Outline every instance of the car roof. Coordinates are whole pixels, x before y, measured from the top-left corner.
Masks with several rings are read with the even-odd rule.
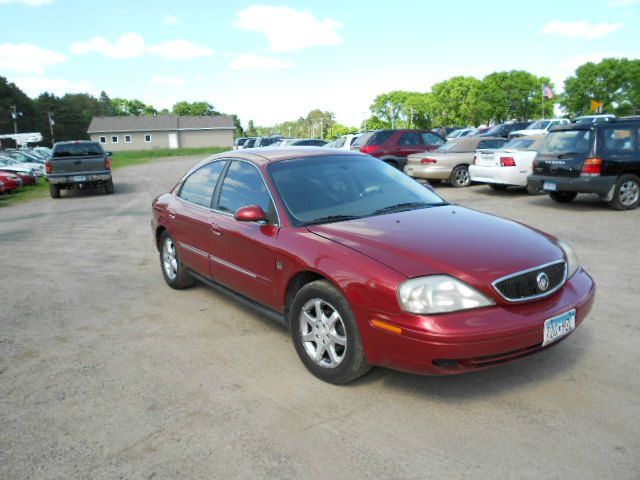
[[[341,155],[362,156],[363,154],[359,152],[344,150],[337,151],[333,149],[329,149],[322,147],[288,147],[273,147],[268,149],[260,148],[251,148],[234,151],[229,151],[213,155],[207,158],[203,163],[219,159],[240,159],[247,160],[258,165],[262,165],[288,159],[306,157],[331,156]]]

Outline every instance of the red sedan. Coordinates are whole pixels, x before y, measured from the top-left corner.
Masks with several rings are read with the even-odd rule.
[[[36,185],[37,183],[37,177],[34,175],[25,172],[17,171],[12,171],[0,170],[0,171],[5,172],[11,173],[17,176],[22,181],[22,185]]]
[[[411,372],[435,374],[459,373],[495,365],[543,350],[565,338],[582,322],[593,304],[595,285],[568,244],[514,222],[451,204],[396,169],[368,155],[324,149],[273,149],[235,151],[212,156],[189,171],[171,191],[154,199],[152,224],[164,279],[174,289],[186,288],[197,280],[229,294],[266,315],[283,322],[290,331],[298,355],[309,370],[324,381],[346,383],[365,373],[372,364]]]
[[[6,193],[11,193],[17,190],[22,187],[23,183],[21,179],[17,175],[8,172],[0,171],[0,180],[4,184],[4,188]]]

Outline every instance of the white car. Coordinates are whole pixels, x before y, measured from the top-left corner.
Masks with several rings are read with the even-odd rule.
[[[546,135],[551,128],[557,125],[562,125],[570,123],[569,119],[559,118],[553,119],[544,119],[536,121],[529,125],[526,129],[514,131],[509,134],[509,139],[527,136],[536,135]]]
[[[31,162],[20,162],[9,157],[0,156],[0,169],[7,171],[17,171],[32,174],[37,177],[41,177],[45,175],[45,165],[39,163]]]
[[[351,150],[351,147],[354,142],[361,134],[347,134],[339,137],[331,143],[331,145],[327,144],[325,147],[341,149],[347,150]]]
[[[546,136],[537,135],[517,138],[510,141],[501,148],[492,153],[477,152],[472,165],[469,166],[469,173],[471,181],[486,183],[494,190],[502,190],[510,186],[527,187],[527,177],[532,174],[532,165],[537,152]],[[527,188],[528,193],[536,193],[535,191]]]

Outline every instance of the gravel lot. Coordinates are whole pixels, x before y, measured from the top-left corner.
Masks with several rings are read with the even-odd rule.
[[[489,370],[455,377],[421,377],[378,368],[353,384],[340,387],[322,383],[309,374],[298,359],[287,333],[281,327],[202,285],[179,293],[164,285],[150,231],[150,204],[155,195],[167,190],[199,157],[183,157],[115,171],[116,195],[84,192],[8,207],[0,206],[0,478],[167,478],[352,478],[637,479],[640,469],[640,320],[637,305],[640,289],[640,210],[618,213],[601,206],[596,197],[580,197],[572,205],[556,205],[545,195],[529,196],[520,191],[494,192],[484,185],[458,190],[444,185],[438,190],[447,200],[524,222],[570,241],[599,286],[595,308],[579,330],[560,345],[537,356]]]

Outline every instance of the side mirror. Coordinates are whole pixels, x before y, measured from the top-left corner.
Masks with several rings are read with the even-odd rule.
[[[250,205],[239,208],[234,215],[235,220],[239,221],[248,222],[254,222],[265,221],[266,217],[264,212],[260,206],[254,205]]]
[[[113,152],[107,151],[109,152],[105,152],[105,155],[109,157],[113,156]]]

